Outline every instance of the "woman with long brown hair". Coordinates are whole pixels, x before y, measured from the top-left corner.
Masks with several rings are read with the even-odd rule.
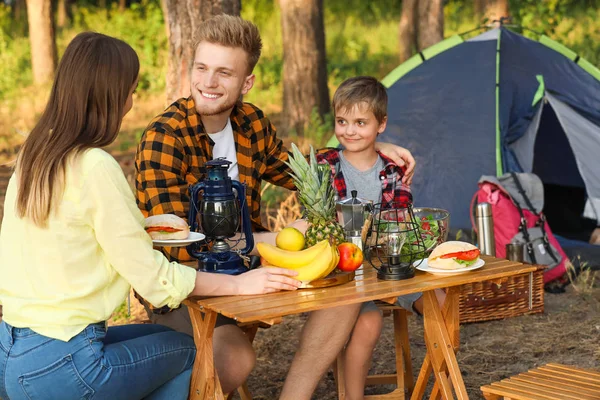
[[[176,307],[189,295],[253,294],[297,288],[299,282],[291,278],[295,272],[274,268],[264,268],[236,276],[201,273],[176,263],[169,263],[162,253],[153,249],[151,240],[143,228],[144,219],[118,163],[101,148],[113,142],[118,134],[123,116],[131,109],[139,71],[138,56],[126,42],[101,34],[88,32],[77,35],[68,46],[61,60],[45,111],[23,145],[7,190],[0,239],[0,301],[4,314],[0,327],[0,398],[5,400],[100,399],[186,399],[188,394],[195,347],[192,337],[158,325],[129,325],[106,328],[106,321],[126,297],[131,286],[156,307]]]

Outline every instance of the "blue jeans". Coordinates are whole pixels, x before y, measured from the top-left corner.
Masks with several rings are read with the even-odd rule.
[[[133,325],[117,326],[106,329],[104,323],[91,324],[80,333],[67,342],[40,335],[27,328],[15,328],[2,321],[0,325],[0,400],[59,400],[80,399],[135,400],[140,399],[163,400],[184,400],[188,396],[192,368],[196,350],[193,339],[189,336],[158,325]]]

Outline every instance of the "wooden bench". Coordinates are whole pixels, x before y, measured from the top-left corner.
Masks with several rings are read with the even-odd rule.
[[[365,395],[364,400],[382,400],[405,399],[406,393],[410,394],[414,386],[408,331],[407,316],[412,313],[399,306],[379,301],[374,302],[382,312],[384,316],[393,315],[394,331],[394,338],[396,362],[396,373],[392,374],[373,375],[369,375],[366,380],[366,386],[392,384],[396,385],[396,389],[389,393],[378,395]],[[338,356],[334,365],[334,374],[336,381],[339,400],[346,400],[345,389],[345,372],[343,366],[343,361],[346,350],[342,350]]]
[[[543,366],[515,376],[481,387],[485,400],[509,399],[514,400],[600,400],[600,372],[592,371],[560,364],[548,364]]]

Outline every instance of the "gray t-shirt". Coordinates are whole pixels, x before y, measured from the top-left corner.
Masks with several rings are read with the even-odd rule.
[[[373,166],[367,171],[360,171],[350,164],[344,156],[342,151],[339,152],[340,164],[340,169],[344,177],[347,189],[347,197],[350,197],[351,190],[356,190],[359,198],[366,200],[372,200],[375,204],[381,202],[382,189],[379,174],[384,168],[384,161],[378,156],[377,160]]]

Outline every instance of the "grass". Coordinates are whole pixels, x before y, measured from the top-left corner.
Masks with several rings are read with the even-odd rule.
[[[593,291],[596,284],[596,276],[598,272],[592,269],[587,261],[582,261],[580,256],[578,256],[575,264],[568,260],[567,265],[567,275],[574,290],[581,295],[585,297],[589,297]],[[576,263],[579,267],[574,267]]]

